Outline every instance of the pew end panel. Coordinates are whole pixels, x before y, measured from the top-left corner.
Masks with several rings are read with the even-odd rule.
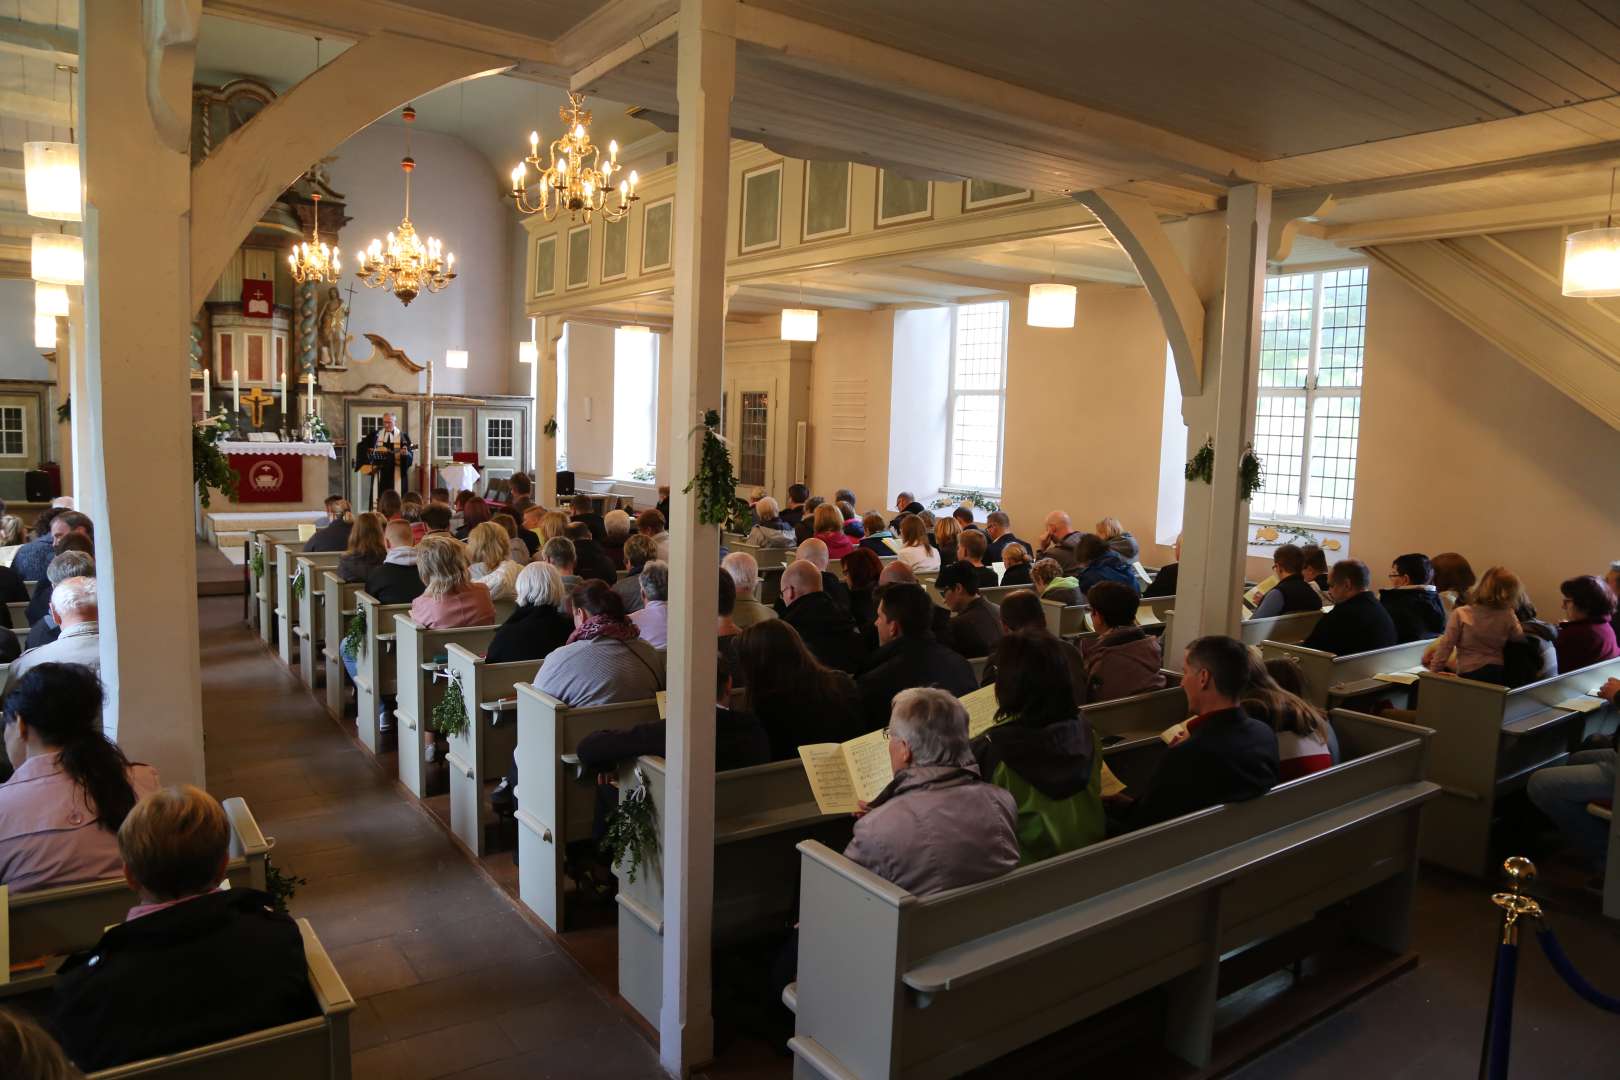
[[[543,661],[526,661],[492,664],[457,641],[447,646],[447,667],[455,679],[469,721],[466,731],[447,736],[450,783],[450,830],[475,854],[482,856],[487,850],[487,826],[496,820],[487,799],[487,785],[506,773],[517,747],[517,714],[514,688],[521,683],[530,683],[537,676]]]
[[[1370,751],[1331,769],[1280,786],[1258,800],[1208,809],[1011,872],[995,880],[927,897],[912,897],[816,843],[802,844],[801,929],[796,1007],[795,1076],[928,1077],[957,1075],[1156,986],[1168,987],[1167,1048],[1197,1066],[1212,1053],[1220,952],[1287,930],[1348,899],[1356,912],[1391,906],[1410,912],[1419,810],[1438,790],[1421,779],[1427,733],[1407,725],[1351,724],[1350,742]],[[1369,917],[1356,926],[1378,944],[1400,946],[1404,917],[1390,917],[1383,926]]]
[[[396,662],[393,620],[396,615],[408,613],[409,604],[384,604],[361,589],[355,596],[357,610],[365,612],[365,631],[362,648],[356,662],[356,726],[361,741],[374,756],[379,752],[379,713],[386,698],[396,693]]]
[[[320,1009],[318,1016],[215,1043],[90,1074],[90,1080],[123,1080],[136,1077],[146,1080],[214,1080],[225,1075],[235,1080],[283,1080],[289,1076],[314,1080],[348,1080],[351,1075],[349,1021],[356,1004],[307,919],[296,920],[303,939],[310,983]]]
[[[364,587],[362,582],[342,582],[334,571],[324,571],[321,578],[324,597],[322,605],[322,640],[319,651],[325,667],[325,698],[328,711],[335,719],[340,719],[344,712],[345,702],[344,687],[346,674],[341,653],[342,643],[347,633],[349,623],[357,609],[357,597]]]
[[[590,838],[595,795],[595,776],[576,774],[576,769],[563,761],[563,755],[573,753],[584,735],[606,728],[624,729],[659,719],[655,700],[578,708],[571,707],[535,688],[532,683],[520,683],[515,687],[518,700],[518,783],[519,898],[554,933],[566,928],[564,860],[568,843]]]
[[[426,747],[433,736],[432,711],[447,691],[449,683],[445,668],[439,658],[447,653],[448,645],[457,644],[480,653],[487,647],[499,625],[435,629],[420,626],[407,614],[396,614],[394,618],[396,668],[399,781],[419,800],[428,796]]]
[[[1295,663],[1305,684],[1307,700],[1323,710],[1333,706],[1352,706],[1364,709],[1382,699],[1406,694],[1407,686],[1377,680],[1377,675],[1404,672],[1421,665],[1423,655],[1433,639],[1420,640],[1360,653],[1337,656],[1298,644],[1267,639],[1259,644],[1264,659],[1283,659]]]
[[[324,611],[326,592],[323,576],[329,569],[334,568],[341,553],[298,554],[295,561],[294,576],[302,575],[302,591],[296,602],[293,631],[294,645],[297,655],[299,675],[308,687],[315,689],[317,673],[322,670],[321,643],[324,639]]]

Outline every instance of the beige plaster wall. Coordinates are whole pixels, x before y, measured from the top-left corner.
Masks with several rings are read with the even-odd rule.
[[[891,378],[894,312],[825,311],[820,318],[818,338],[812,357],[808,483],[813,492],[830,497],[838,487],[850,487],[858,494],[862,510],[887,507],[893,502],[892,493],[886,491],[890,445]]]

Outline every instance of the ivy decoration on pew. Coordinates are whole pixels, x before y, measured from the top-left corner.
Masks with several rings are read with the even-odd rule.
[[[460,678],[453,672],[435,673],[435,679],[442,676],[448,680],[449,685],[442,697],[433,707],[431,713],[432,729],[449,737],[464,734],[469,724]]]
[[[644,774],[638,766],[634,771],[635,787],[622,795],[618,804],[609,816],[601,849],[614,867],[623,867],[627,881],[633,883],[642,864],[656,854],[660,842],[655,812]]]
[[[256,579],[262,579],[264,573],[265,563],[262,548],[256,548],[252,557],[250,565],[253,574]]]
[[[1260,458],[1255,453],[1251,442],[1245,445],[1238,469],[1241,501],[1247,501],[1264,486],[1264,466]]]
[[[736,512],[736,495],[737,480],[733,472],[730,452],[724,440],[719,434],[720,416],[716,410],[709,410],[704,413],[703,424],[693,428],[691,434],[703,431],[703,443],[696,474],[683,490],[683,494],[697,491],[697,516],[700,524],[724,526]]]
[[[1200,481],[1210,485],[1213,481],[1214,449],[1212,437],[1206,437],[1205,443],[1185,465],[1184,475],[1187,482]]]
[[[342,643],[342,650],[349,655],[357,658],[362,651],[366,636],[366,613],[363,607],[355,611],[348,624]]]
[[[304,568],[300,567],[295,573],[290,583],[290,591],[293,603],[298,604],[303,598],[306,588]]]
[[[299,887],[309,883],[306,879],[281,870],[267,856],[266,861],[266,890],[272,897],[275,910],[283,914],[287,913],[288,905],[294,897]]]

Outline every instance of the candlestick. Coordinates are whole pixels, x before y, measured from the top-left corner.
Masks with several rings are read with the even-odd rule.
[[[281,404],[282,422],[284,427],[287,423],[290,415],[289,409],[290,399],[288,395],[288,368],[284,362],[281,369]]]
[[[233,416],[240,411],[239,372],[233,369],[232,376],[232,392]]]
[[[210,414],[210,374],[209,369],[205,367],[202,373],[202,410],[205,417]]]

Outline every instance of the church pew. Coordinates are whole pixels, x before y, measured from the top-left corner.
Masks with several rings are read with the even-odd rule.
[[[303,548],[296,529],[275,529],[271,530],[255,530],[252,535],[253,548],[250,552],[249,571],[250,585],[256,596],[259,615],[258,626],[261,639],[268,645],[276,644],[275,610],[280,601],[275,585],[275,573],[277,562],[276,549],[283,545],[292,545],[299,549]],[[251,569],[251,557],[256,554],[262,557],[263,575],[255,579]]]
[[[65,955],[94,947],[106,927],[123,921],[127,911],[141,901],[123,877],[10,894],[7,901],[9,929],[9,963],[52,958],[44,969],[14,974],[10,983],[0,984],[0,996],[30,992],[47,987]],[[271,847],[243,799],[237,797],[224,800],[222,804],[232,828],[226,878],[234,886],[265,890],[267,878],[266,865]]]
[[[393,619],[396,615],[408,613],[410,604],[384,605],[362,589],[355,594],[356,607],[365,617],[364,643],[356,658],[356,722],[358,736],[369,751],[375,756],[379,751],[378,708],[387,696],[395,694],[397,685]]]
[[[760,602],[768,606],[774,605],[780,595],[780,586],[782,574],[785,569],[785,565],[762,567],[759,572],[759,578],[758,593]]]
[[[295,663],[294,650],[300,640],[296,624],[300,607],[292,595],[292,582],[297,572],[299,561],[307,559],[320,570],[335,568],[341,552],[303,553],[297,544],[283,544],[276,547],[275,574],[277,633],[278,652],[283,663],[291,668]],[[312,590],[313,584],[307,580],[303,583],[306,597]]]
[[[580,776],[578,768],[562,759],[573,754],[582,738],[595,730],[627,728],[659,719],[655,700],[575,708],[539,691],[529,682],[516,685],[518,701],[518,819],[520,900],[555,933],[566,929],[564,859],[569,842],[590,839],[594,806],[595,776]]]
[[[31,627],[27,614],[31,601],[7,602],[10,627],[16,632],[20,638],[25,640]]]
[[[1399,955],[1409,949],[1420,809],[1438,790],[1423,779],[1427,731],[1350,712],[1334,714],[1348,758],[1340,765],[1278,787],[1256,800],[1214,807],[1016,870],[992,881],[925,897],[913,896],[812,840],[802,844],[798,981],[783,998],[795,1011],[796,1034],[790,1041],[797,1078],[935,1077],[963,1073],[1155,987],[1167,987],[1166,1048],[1197,1068],[1208,1064],[1213,1050],[1221,956],[1283,933],[1346,901],[1349,925],[1367,942]]]
[[[444,666],[439,659],[453,642],[482,654],[498,628],[497,624],[473,627],[434,629],[421,627],[405,613],[394,615],[397,701],[395,712],[398,734],[398,779],[418,799],[428,796],[424,733],[431,731],[432,711],[449,685]]]
[[[344,667],[341,654],[341,647],[357,605],[356,598],[364,588],[363,582],[343,583],[334,571],[324,571],[320,576],[322,598],[320,619],[310,625],[320,627],[320,640],[315,646],[324,662],[326,703],[329,713],[335,718],[341,718],[344,711]]]
[[[1266,640],[1259,647],[1264,659],[1287,659],[1299,668],[1308,700],[1319,708],[1326,708],[1331,704],[1341,705],[1353,699],[1375,698],[1405,690],[1401,685],[1377,680],[1376,675],[1404,672],[1421,664],[1424,652],[1434,639],[1428,639],[1337,657],[1330,653],[1296,644]],[[1363,707],[1369,702],[1358,700],[1358,706]]]
[[[355,1007],[354,1000],[307,919],[297,919],[303,942],[310,983],[321,1012],[318,1016],[156,1058],[142,1060],[90,1074],[89,1080],[207,1080],[228,1075],[233,1080],[281,1080],[290,1076],[315,1080],[349,1080],[351,1069],[349,1014]]]
[[[1295,613],[1261,619],[1245,618],[1240,625],[1239,637],[1247,645],[1258,646],[1264,641],[1283,643],[1298,643],[1306,638],[1319,620],[1321,611]],[[1160,616],[1165,628],[1164,637],[1170,640],[1174,617],[1174,608],[1165,608]]]
[[[469,723],[465,732],[448,736],[448,761],[450,778],[450,830],[477,856],[486,852],[486,827],[495,817],[487,801],[487,786],[507,773],[517,745],[517,702],[515,688],[519,683],[532,683],[543,661],[526,661],[490,664],[480,654],[454,642],[447,647],[447,666],[462,697]]]
[[[1118,737],[1128,740],[1159,736],[1165,729],[1188,719],[1191,714],[1183,689],[1178,683],[1164,689],[1082,706],[1082,713],[1100,737]]]
[[[1087,604],[1065,605],[1052,601],[1042,600],[1042,606],[1048,628],[1055,636],[1072,638],[1090,629],[1087,614],[1089,609]]]
[[[1429,778],[1440,785],[1442,794],[1427,816],[1422,846],[1425,860],[1477,877],[1490,874],[1490,830],[1502,799],[1522,789],[1530,774],[1540,767],[1561,763],[1601,713],[1585,713],[1563,706],[1563,702],[1581,699],[1620,672],[1620,659],[1613,659],[1515,689],[1432,673],[1419,676],[1417,723],[1435,730]]]
[[[791,926],[793,907],[797,897],[798,841],[814,838],[841,851],[851,837],[853,819],[847,815],[824,815],[818,808],[800,759],[716,773],[715,784],[712,941],[716,949]],[[662,856],[668,845],[661,842],[655,851],[647,851],[632,883],[622,867],[613,869],[618,879],[618,993],[649,1023],[657,1025],[662,1000],[663,877]],[[646,784],[661,834],[667,820],[665,759],[644,757],[623,764],[619,771],[620,799],[627,797],[640,780]]]
[[[767,567],[784,567],[794,560],[795,547],[779,548],[766,548],[749,544],[741,540],[732,541],[728,538],[726,545],[729,553],[744,552],[753,556],[762,571]]]
[[[316,673],[322,669],[322,645],[325,635],[325,622],[324,613],[326,594],[324,575],[335,568],[337,560],[333,558],[329,564],[318,554],[301,554],[296,555],[294,576],[302,575],[302,592],[295,604],[293,632],[294,642],[298,656],[298,671],[306,686],[313,690],[316,686]]]

